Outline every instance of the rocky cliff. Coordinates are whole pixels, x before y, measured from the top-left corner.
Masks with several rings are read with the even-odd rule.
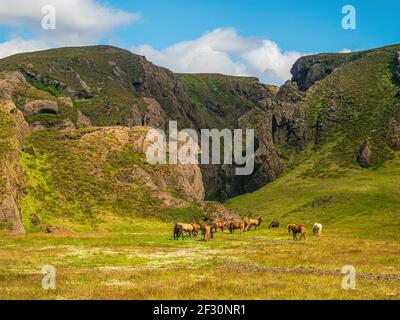
[[[23,195],[24,189],[24,185],[23,176],[20,164],[20,154],[22,149],[24,137],[28,130],[28,126],[23,116],[11,99],[11,97],[14,87],[19,83],[24,81],[24,77],[17,73],[8,74],[4,79],[0,79],[0,126],[1,130],[0,141],[0,229],[5,229],[10,230],[15,233],[24,233],[24,228],[22,223],[20,205],[19,203]]]

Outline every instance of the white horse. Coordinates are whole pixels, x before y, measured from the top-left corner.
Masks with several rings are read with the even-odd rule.
[[[315,223],[313,227],[313,235],[316,236],[321,236],[323,228],[323,225],[318,223]]]

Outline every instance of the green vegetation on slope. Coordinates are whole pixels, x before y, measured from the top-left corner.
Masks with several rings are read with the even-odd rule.
[[[64,132],[51,130],[44,130],[33,133],[26,142],[26,147],[22,159],[22,163],[25,174],[26,194],[21,203],[24,223],[27,230],[33,230],[29,219],[31,214],[37,214],[45,225],[49,224],[75,230],[109,230],[118,226],[127,226],[139,217],[158,218],[164,220],[187,217],[199,218],[204,216],[204,211],[200,209],[194,204],[178,209],[167,209],[148,184],[151,177],[157,177],[166,175],[175,176],[174,168],[166,165],[152,165],[148,164],[143,154],[136,151],[131,144],[140,139],[142,132],[135,130],[129,131],[129,143],[123,144],[118,140],[118,136],[95,128]],[[183,198],[177,189],[169,192],[171,198]],[[164,187],[159,186],[160,192]]]
[[[389,125],[393,120],[400,121],[400,100],[396,95],[400,88],[393,80],[393,66],[395,53],[400,47],[389,47],[372,51],[360,58],[344,65],[309,90],[303,107],[311,111],[311,127],[317,128],[316,135],[316,143],[317,147],[327,143],[336,142],[336,146],[332,150],[331,156],[326,159],[327,164],[333,161],[346,167],[356,165],[356,155],[362,144],[367,141],[371,144],[372,154],[372,163],[375,167],[380,165],[393,156],[389,147],[388,139]],[[318,162],[318,166],[324,165]]]
[[[303,162],[297,167],[269,185],[253,193],[240,196],[226,202],[227,206],[239,211],[244,216],[251,214],[252,216],[262,215],[268,220],[279,219],[282,224],[297,223],[306,225],[309,229],[316,222],[323,223],[326,229],[342,227],[350,233],[357,232],[361,237],[376,238],[394,237],[400,239],[397,231],[400,226],[399,216],[400,212],[400,154],[376,170],[366,170],[355,168],[344,169],[333,164],[328,172],[313,176],[313,170],[315,163],[323,159],[326,153],[322,152],[310,159],[309,157],[313,150],[308,150],[303,153]]]
[[[231,128],[235,127],[238,118],[257,106],[261,107],[263,105],[258,105],[263,99],[272,98],[274,92],[258,82],[258,78],[244,77],[237,77],[214,74],[179,74],[178,77],[183,83],[185,90],[198,109],[202,111],[207,119],[206,122],[210,128]]]

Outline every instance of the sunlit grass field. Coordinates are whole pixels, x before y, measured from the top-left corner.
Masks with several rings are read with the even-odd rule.
[[[23,236],[0,235],[0,299],[400,299],[400,243],[399,228],[400,200],[399,193],[400,159],[398,154],[381,168],[368,170],[332,168],[317,175],[308,173],[319,159],[307,160],[275,182],[256,192],[230,200],[226,205],[237,210],[244,216],[263,216],[265,220],[260,230],[241,234],[217,233],[212,241],[207,242],[191,238],[173,241],[173,223],[166,223],[154,217],[150,219],[135,218],[121,226],[95,232],[86,231],[52,235],[36,233]],[[42,269],[43,265],[53,265],[57,271],[56,290],[42,290]],[[344,290],[341,285],[343,277],[340,270],[347,265],[355,266],[357,273],[356,290]],[[305,225],[309,233],[306,241],[293,241],[285,227],[287,223],[300,223]],[[317,221],[324,225],[323,235],[319,238],[311,235],[312,226]],[[281,222],[281,229],[268,230],[267,226],[275,218]]]
[[[357,233],[350,237],[346,228],[328,228],[321,238],[310,236],[304,243],[291,240],[285,229],[269,230],[264,226],[261,230],[243,234],[216,233],[214,240],[209,242],[193,239],[174,241],[172,237],[172,225],[154,223],[156,225],[138,224],[132,232],[90,233],[67,235],[46,235],[4,236],[0,238],[0,299],[7,299],[400,299],[400,247],[397,239],[370,239],[360,238]],[[353,265],[357,271],[356,290],[344,291],[341,285],[343,276],[339,271],[346,265]],[[41,269],[45,265],[51,265],[57,268],[56,290],[44,290],[41,285],[42,279]]]

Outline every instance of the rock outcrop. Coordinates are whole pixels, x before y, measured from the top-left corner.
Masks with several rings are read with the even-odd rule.
[[[59,113],[59,109],[57,103],[53,101],[43,100],[37,100],[29,102],[22,107],[23,112],[28,115],[45,114],[43,113],[52,114],[57,114]]]
[[[0,127],[2,132],[2,136],[0,140],[0,205],[0,225],[4,226],[12,232],[17,233],[24,233],[20,209],[19,202],[23,195],[24,184],[22,171],[19,162],[22,145],[24,136],[28,130],[28,126],[22,114],[16,107],[12,101],[0,101]]]
[[[400,122],[395,120],[392,120],[389,125],[388,140],[389,138],[389,145],[393,150],[400,151]]]
[[[370,143],[367,141],[361,145],[361,146],[359,151],[357,155],[357,161],[361,168],[370,168],[372,164],[372,152]]]

